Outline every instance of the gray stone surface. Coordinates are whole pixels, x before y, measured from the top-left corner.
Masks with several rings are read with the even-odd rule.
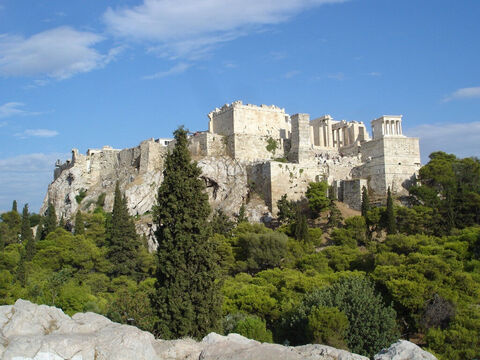
[[[416,345],[408,341],[404,340],[400,340],[393,344],[388,348],[383,350],[376,355],[375,354],[374,360],[438,360],[435,356],[430,353],[423,350]]]
[[[0,306],[0,360],[105,360],[109,359],[122,360],[251,360],[368,360],[368,358],[331,347],[317,344],[293,347],[264,343],[248,339],[238,334],[230,334],[226,337],[212,332],[200,342],[188,338],[170,341],[155,339],[153,335],[135,327],[114,323],[102,316],[94,313],[78,313],[71,317],[67,316],[58,308],[34,304],[20,299],[12,306]],[[400,341],[374,358],[377,360],[437,360],[432,355],[423,351],[415,345],[405,341]]]

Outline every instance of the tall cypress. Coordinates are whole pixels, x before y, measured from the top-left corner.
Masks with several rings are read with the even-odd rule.
[[[28,204],[25,204],[22,213],[21,234],[20,232],[21,240],[25,247],[25,260],[30,261],[33,257],[35,255],[36,249],[35,241],[33,235],[30,225],[30,218],[28,210]]]
[[[221,297],[218,279],[219,272],[215,244],[209,240],[207,219],[211,210],[209,205],[204,182],[199,179],[201,171],[195,162],[191,162],[191,157],[187,147],[187,131],[180,127],[174,133],[176,142],[173,151],[167,155],[165,162],[164,179],[158,191],[158,204],[155,208],[155,218],[158,228],[156,235],[158,246],[157,252],[158,262],[155,291],[151,299],[159,319],[156,325],[156,330],[162,338],[174,338],[188,336],[200,338],[210,332],[218,329],[221,312]]]
[[[13,200],[12,207],[12,211],[16,213],[18,212],[17,201],[15,200]]]
[[[111,220],[107,230],[107,242],[109,246],[108,254],[108,258],[114,265],[112,273],[113,276],[127,275],[131,276],[136,274],[136,261],[137,251],[140,244],[137,235],[134,222],[128,211],[126,198],[121,192],[117,181],[115,191],[114,202]]]
[[[75,217],[75,221],[74,234],[77,235],[84,235],[85,233],[85,226],[82,214],[80,210],[78,210]]]
[[[54,205],[50,202],[48,204],[47,210],[44,217],[42,223],[41,221],[42,226],[41,233],[41,240],[45,239],[48,234],[56,229],[57,225],[57,220],[56,213]]]
[[[368,212],[370,210],[370,206],[368,192],[367,188],[364,185],[362,188],[362,197],[361,210],[361,214],[365,219],[366,221]]]
[[[387,226],[386,231],[387,229],[387,234],[394,234],[397,232],[396,225],[396,220],[394,212],[393,199],[391,193],[390,187],[388,187],[387,198],[386,219]]]

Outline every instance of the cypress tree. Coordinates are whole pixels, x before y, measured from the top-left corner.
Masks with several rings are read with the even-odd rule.
[[[128,275],[130,276],[136,274],[136,261],[137,251],[140,243],[138,240],[133,220],[128,211],[126,199],[121,192],[117,181],[115,191],[114,202],[111,220],[107,230],[107,241],[109,248],[107,255],[114,266],[112,273],[113,276]]]
[[[85,227],[83,218],[82,214],[80,210],[78,210],[76,214],[75,219],[74,235],[84,235],[85,233]]]
[[[388,187],[387,198],[386,218],[387,222],[387,226],[386,231],[387,229],[387,234],[394,234],[397,232],[396,227],[396,221],[394,211],[393,203],[393,199],[391,194],[390,187]]]
[[[244,222],[248,222],[248,218],[246,214],[246,209],[244,204],[242,204],[239,210],[239,212],[237,216],[237,224],[243,223]]]
[[[16,213],[18,213],[17,202],[16,200],[13,200],[12,207],[12,211]]]
[[[195,162],[191,162],[191,157],[187,147],[187,131],[180,127],[174,133],[176,142],[173,151],[167,155],[165,162],[164,179],[158,191],[158,204],[155,208],[154,214],[158,229],[156,233],[158,244],[157,254],[158,262],[155,291],[151,298],[159,320],[156,325],[156,330],[162,338],[175,338],[187,336],[201,338],[211,331],[218,330],[221,313],[221,301],[218,259],[214,242],[209,240],[207,219],[211,210],[209,205],[204,182],[199,179],[201,171]]]
[[[35,242],[32,231],[30,227],[30,219],[28,209],[28,204],[25,204],[22,214],[21,233],[21,240],[25,247],[25,260],[30,261],[34,256],[36,251],[36,247]]]
[[[364,185],[362,188],[362,197],[361,210],[361,214],[367,221],[367,216],[369,209],[370,211],[370,206],[368,192],[367,188]]]
[[[57,225],[57,221],[56,212],[54,206],[50,201],[48,205],[46,213],[43,219],[42,223],[41,240],[45,239],[48,234],[56,229]]]
[[[296,240],[307,242],[309,239],[308,227],[307,220],[306,216],[304,215],[299,211],[297,211],[297,217],[295,225],[295,236]]]

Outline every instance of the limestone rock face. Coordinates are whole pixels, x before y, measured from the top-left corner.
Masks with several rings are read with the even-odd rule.
[[[374,357],[374,360],[437,360],[437,358],[430,353],[426,352],[416,345],[408,341],[404,340],[400,340],[393,344],[388,348],[383,350]]]
[[[293,347],[264,343],[249,339],[237,334],[230,334],[226,337],[212,332],[199,342],[191,339],[168,340],[156,340],[153,335],[132,326],[117,324],[102,316],[94,313],[78,313],[71,317],[64,314],[62,310],[44,305],[38,305],[19,299],[14,305],[0,306],[0,360],[105,360],[109,359],[122,360],[257,360],[368,360],[368,358],[331,347],[317,344]],[[375,360],[437,360],[434,356],[422,350],[413,344],[406,341],[400,341],[388,349],[375,356]]]

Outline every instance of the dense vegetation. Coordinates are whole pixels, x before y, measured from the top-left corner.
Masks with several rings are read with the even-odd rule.
[[[212,329],[228,333],[234,331],[256,339],[296,345],[316,341],[370,356],[399,338],[411,339],[444,360],[471,359],[480,356],[480,164],[478,159],[460,159],[442,152],[432,153],[430,162],[421,169],[418,184],[411,189],[410,206],[400,206],[392,197],[387,207],[375,207],[368,203],[369,193],[364,189],[362,215],[343,219],[335,201],[326,194],[326,183],[312,184],[308,193],[309,204],[291,202],[286,195],[279,203],[279,223],[276,229],[246,222],[244,208],[235,222],[218,210],[207,220],[210,211],[198,177],[198,170],[180,148],[175,156],[179,157],[167,167],[171,177],[159,190],[159,203],[153,215],[160,225],[157,235],[160,245],[157,256],[148,253],[145,240],[132,233],[133,222],[126,212],[125,200],[118,190],[113,213],[105,213],[100,205],[93,213],[77,214],[73,231],[55,218],[55,212],[51,204],[45,216],[29,214],[27,205],[19,215],[15,201],[12,211],[1,214],[0,229],[0,300],[7,305],[19,298],[60,307],[69,314],[81,311],[95,311],[120,322],[131,323],[164,337],[189,335],[199,338]],[[172,297],[177,295],[182,301],[177,309]],[[201,327],[192,326],[202,320]],[[202,290],[205,298],[197,297]]]

